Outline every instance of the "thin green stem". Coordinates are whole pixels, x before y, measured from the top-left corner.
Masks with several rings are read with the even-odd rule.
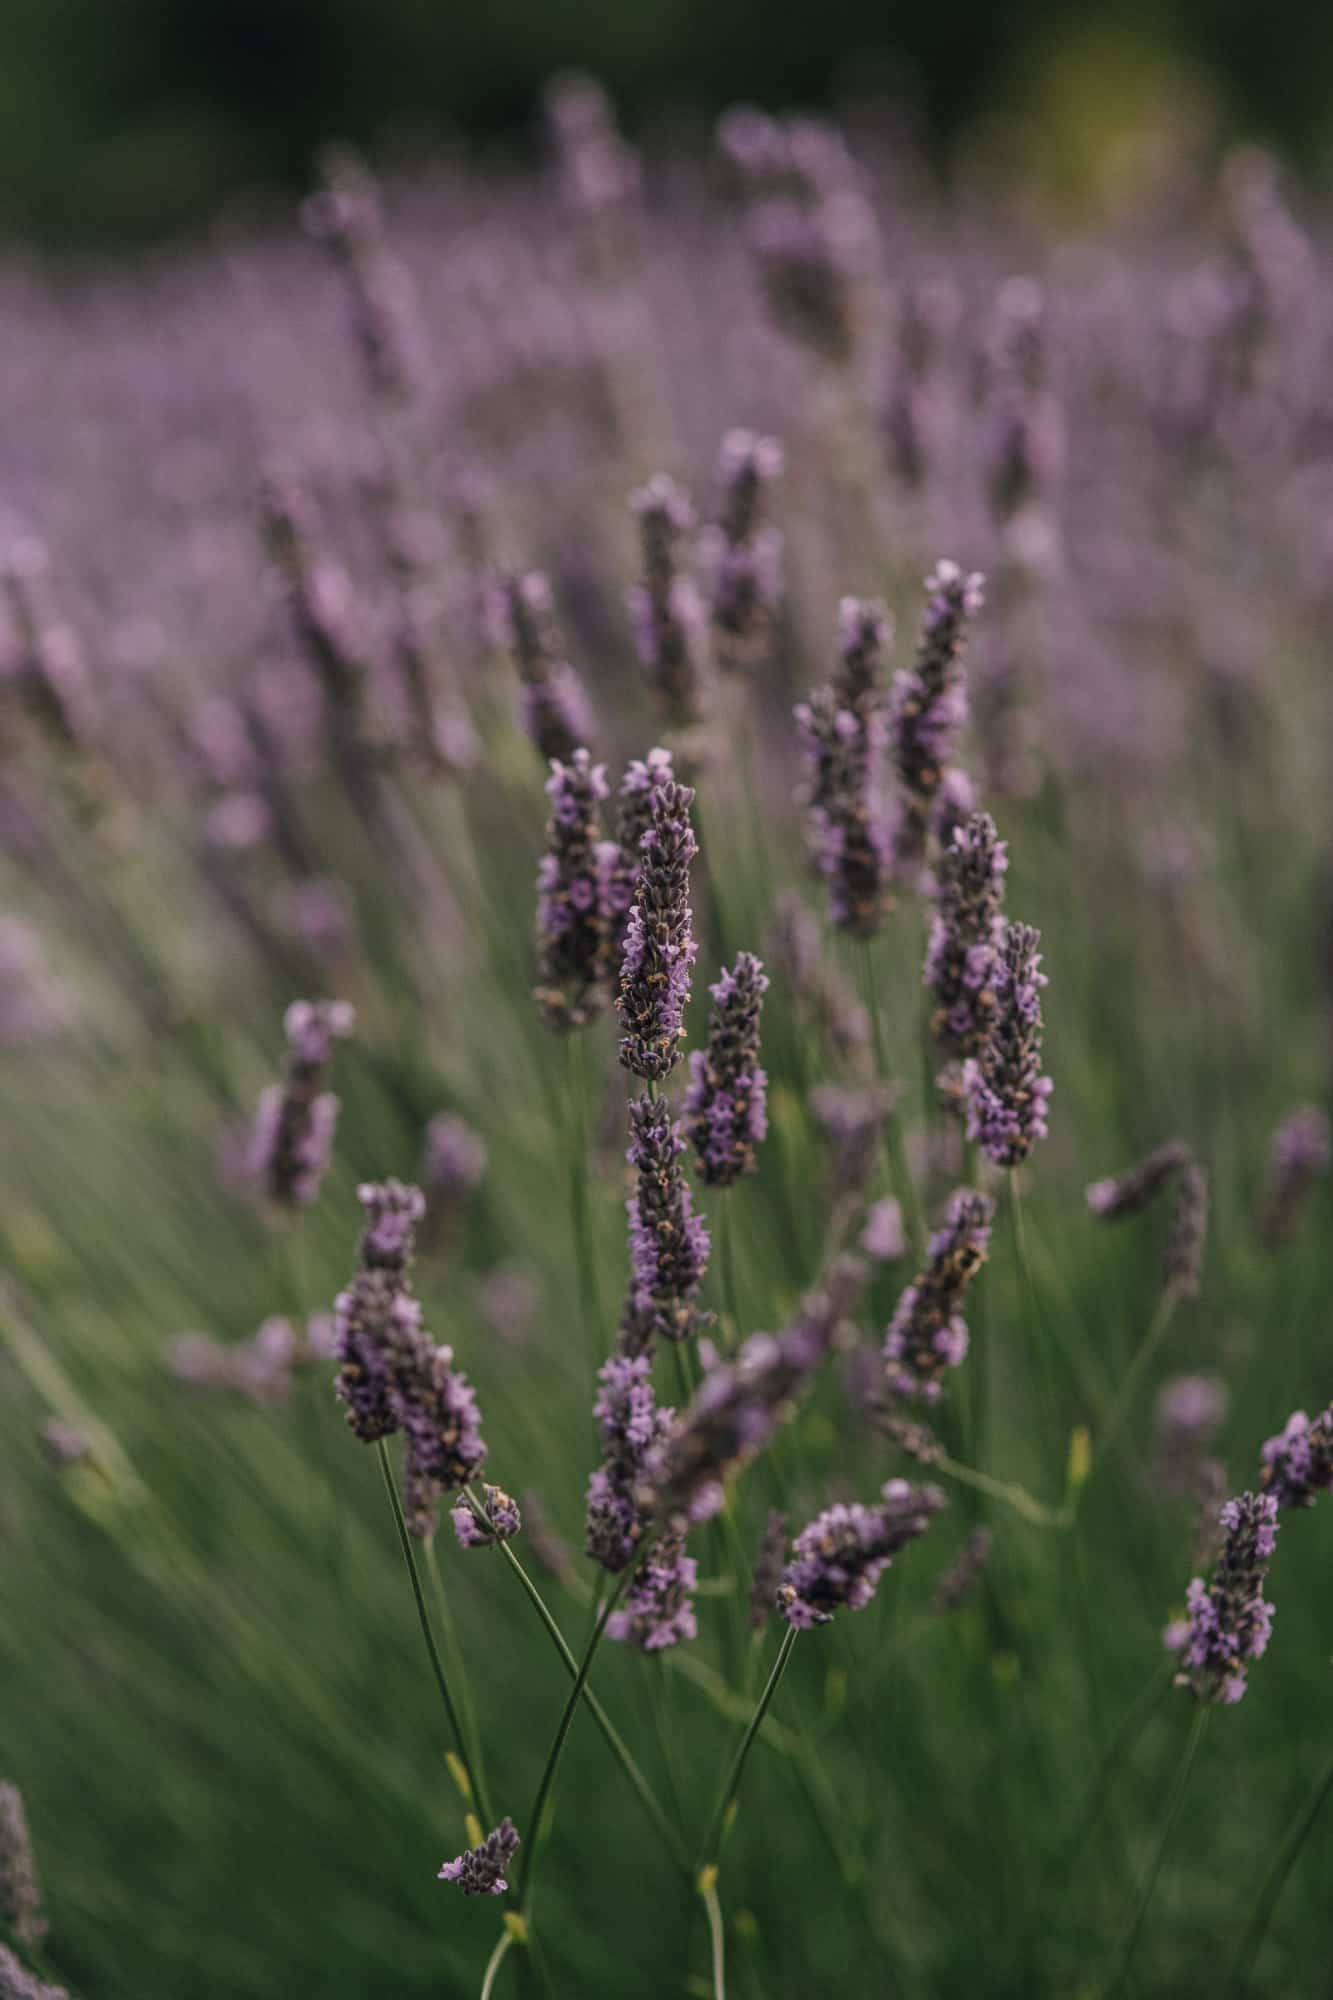
[[[479,1815],[487,1827],[493,1824],[484,1788],[477,1773],[469,1764],[466,1744],[458,1712],[446,1678],[430,1619],[415,1552],[406,1524],[385,1441],[381,1438],[376,1445],[379,1463],[398,1533],[404,1559],[411,1583],[419,1621],[432,1669],[454,1740],[454,1748],[464,1766]]]
[[[1274,1859],[1257,1898],[1254,1911],[1237,1951],[1226,1990],[1230,2000],[1240,2000],[1248,1989],[1252,1968],[1290,1873],[1333,1788],[1333,1762],[1330,1762],[1307,1804],[1297,1817]]]
[[[700,1878],[699,1891],[707,1913],[710,1934],[712,1978],[714,2000],[726,2000],[725,1961],[725,1930],[723,1916],[717,1893],[715,1869],[705,1869]]]
[[[916,1186],[908,1168],[899,1118],[895,1110],[890,1112],[886,1124],[886,1141],[893,1176],[901,1202],[910,1215],[916,1243],[923,1246],[928,1233],[924,1213]],[[890,1076],[889,1055],[884,1017],[880,1003],[873,940],[863,940],[861,956],[862,980],[866,1006],[871,1022],[876,1074],[880,1083],[888,1083]]]
[[[1195,1761],[1211,1711],[1209,1704],[1199,1703],[1192,1721],[1184,1752],[1161,1825],[1160,1833],[1133,1912],[1123,1934],[1111,1983],[1101,1990],[1100,2000],[1114,2000],[1123,1990],[1131,1969],[1134,1952],[1156,1888],[1174,1827],[1182,1807]]]
[[[479,2000],[490,2000],[500,1968],[509,1950],[516,1941],[515,1933],[507,1927],[502,1930],[501,1935],[486,1965]]]
[[[797,1635],[797,1627],[788,1626],[772,1670],[732,1761],[700,1851],[699,1866],[701,1870],[716,1859],[727,1810],[737,1794],[749,1752],[786,1669]]]
[[[689,1856],[645,1776],[596,1695],[585,1685],[582,1696],[599,1730],[686,1881],[692,1880]],[[580,1669],[561,1629],[530,1576],[506,1541],[497,1546],[528,1596],[571,1679],[576,1680]],[[464,1490],[468,1501],[484,1522],[485,1512],[471,1487]]]
[[[439,1564],[434,1535],[425,1541],[426,1560],[434,1588],[451,1675],[458,1690],[458,1706],[466,1734],[468,1766],[477,1783],[485,1787],[484,1763],[480,1731],[451,1606]]]
[[[1160,1300],[1147,1333],[1134,1356],[1117,1390],[1097,1444],[1096,1460],[1099,1465],[1108,1458],[1133,1409],[1136,1396],[1146,1372],[1160,1347],[1172,1319],[1175,1303],[1175,1296],[1167,1291]]]
[[[974,1468],[963,1465],[946,1454],[931,1458],[931,1465],[946,1476],[1002,1502],[1032,1524],[1048,1529],[1066,1530],[1073,1524],[1073,1510],[1066,1504],[1054,1509],[1037,1500],[1021,1484],[1001,1480]]]
[[[573,1150],[571,1181],[572,1222],[584,1320],[597,1353],[602,1351],[604,1319],[599,1279],[590,1183],[590,1144],[588,1106],[589,1089],[584,1035],[571,1037],[569,1054],[570,1122]]]

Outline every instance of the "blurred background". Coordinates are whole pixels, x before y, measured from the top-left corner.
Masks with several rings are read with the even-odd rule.
[[[225,198],[260,187],[304,183],[312,150],[331,135],[392,152],[452,135],[525,147],[541,82],[561,66],[585,67],[603,79],[635,135],[659,120],[708,116],[740,97],[772,107],[815,107],[869,90],[890,94],[939,145],[987,113],[1030,126],[1061,181],[1075,188],[1121,127],[1141,127],[1156,102],[1187,90],[1192,102],[1229,133],[1258,134],[1320,167],[1328,147],[1333,86],[1333,14],[1304,0],[1277,0],[1262,9],[1238,0],[1146,0],[1070,8],[1057,0],[998,7],[990,0],[957,0],[945,10],[902,0],[801,0],[777,9],[754,0],[455,0],[116,0],[8,0],[0,13],[0,232],[82,243],[154,236],[202,220]]]

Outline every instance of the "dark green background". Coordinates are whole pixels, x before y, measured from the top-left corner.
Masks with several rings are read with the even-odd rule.
[[[708,112],[741,95],[776,106],[819,103],[841,84],[887,69],[907,85],[933,131],[944,136],[982,109],[1019,110],[1053,124],[1057,153],[1088,116],[1133,118],[1135,95],[1182,71],[1211,78],[1227,125],[1272,135],[1310,158],[1320,158],[1333,124],[1333,11],[1306,0],[1160,0],[1158,5],[1075,7],[1048,0],[1016,8],[981,0],[924,6],[913,0],[731,0],[4,0],[0,8],[0,231],[81,240],[154,233],[206,216],[229,193],[271,183],[300,184],[313,146],[333,135],[374,144],[404,133],[527,136],[541,78],[567,64],[591,68],[613,88],[632,127],[668,109]]]

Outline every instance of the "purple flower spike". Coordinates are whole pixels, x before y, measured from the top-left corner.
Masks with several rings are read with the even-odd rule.
[[[1087,1186],[1085,1198],[1090,1211],[1101,1220],[1115,1220],[1141,1212],[1178,1171],[1190,1162],[1190,1150],[1184,1141],[1176,1139],[1158,1146],[1141,1161],[1117,1176],[1101,1179]]]
[[[1274,1607],[1261,1596],[1267,1570],[1276,1543],[1278,1503],[1275,1495],[1246,1493],[1225,1503],[1219,1519],[1225,1540],[1210,1584],[1195,1576],[1186,1592],[1187,1618],[1168,1627],[1163,1642],[1180,1655],[1182,1666],[1176,1685],[1189,1687],[1198,1699],[1226,1704],[1238,1703],[1247,1689],[1247,1663],[1263,1656],[1270,1638]]]
[[[965,574],[956,563],[942,559],[926,582],[928,596],[914,665],[895,677],[890,730],[891,749],[901,789],[894,839],[895,859],[904,875],[918,870],[924,861],[933,808],[946,769],[967,718],[966,682],[961,659],[970,623],[983,606],[983,579],[979,573]]]
[[[686,1144],[665,1100],[644,1096],[630,1103],[631,1140],[626,1157],[636,1170],[636,1191],[627,1202],[631,1263],[630,1286],[621,1324],[620,1351],[632,1355],[649,1352],[657,1336],[674,1341],[686,1340],[701,1323],[696,1301],[710,1252],[710,1239],[703,1219],[694,1213],[692,1196],[679,1162]]]
[[[487,1483],[482,1488],[489,1526],[480,1521],[468,1501],[461,1501],[451,1511],[451,1520],[460,1548],[492,1547],[511,1538],[519,1532],[522,1522],[518,1504],[498,1486]]]
[[[996,1008],[997,973],[1004,934],[1002,906],[1008,852],[988,813],[974,813],[955,832],[941,853],[934,881],[935,912],[930,931],[922,982],[933,996],[932,1032],[943,1053],[955,1063],[980,1054],[990,1033]],[[949,1071],[941,1081],[947,1097],[960,1100],[961,1080],[955,1092]]]
[[[882,712],[872,708],[861,711],[841,705],[833,686],[814,689],[813,693],[793,711],[802,737],[809,778],[806,792],[814,860],[829,886],[829,917],[834,926],[860,938],[875,935],[893,904],[889,895],[890,843],[881,792],[884,737]]]
[[[700,559],[709,583],[715,646],[720,666],[730,670],[753,666],[767,654],[783,594],[782,533],[762,520],[765,494],[783,468],[783,449],[776,439],[737,429],[725,434],[719,455],[718,476],[722,491],[721,519],[700,538]]]
[[[897,1478],[884,1485],[881,1505],[839,1504],[824,1511],[798,1536],[778,1594],[779,1611],[788,1624],[800,1630],[829,1623],[837,1609],[861,1610],[871,1601],[880,1577],[903,1548],[927,1531],[931,1517],[946,1505],[944,1496],[934,1485],[915,1486]]]
[[[606,1635],[609,1639],[631,1645],[644,1652],[658,1652],[697,1637],[697,1623],[692,1600],[697,1581],[697,1562],[686,1554],[684,1532],[672,1532],[657,1541],[632,1577],[623,1603],[607,1620]]]
[[[769,982],[758,957],[743,951],[710,989],[712,999],[707,1050],[695,1050],[690,1057],[691,1083],[685,1100],[686,1126],[695,1152],[699,1175],[706,1185],[724,1187],[757,1170],[757,1149],[767,1133],[766,1097],[767,1077],[759,1062],[761,1007]]]
[[[1260,1487],[1273,1496],[1279,1509],[1313,1506],[1317,1493],[1333,1491],[1333,1404],[1311,1421],[1303,1410],[1294,1412],[1282,1431],[1263,1445]]]
[[[521,714],[524,728],[545,761],[569,761],[580,747],[591,743],[595,733],[586,693],[574,669],[559,656],[554,634],[553,600],[548,579],[538,571],[508,579],[504,585],[502,624],[522,686]]]
[[[625,934],[618,1003],[623,1034],[619,1046],[620,1063],[637,1075],[658,1082],[667,1076],[677,1063],[684,1034],[683,1013],[689,997],[691,968],[697,954],[689,895],[689,867],[698,850],[688,814],[695,795],[692,790],[669,779],[652,790],[652,821],[642,840],[639,877]]]
[[[68,1990],[47,1984],[25,1968],[15,1953],[0,1942],[0,2000],[69,2000]]]
[[[671,754],[665,748],[653,747],[642,760],[635,759],[628,765],[618,791],[615,853],[607,873],[606,894],[613,966],[618,966],[638,882],[643,855],[643,842],[652,825],[654,793],[674,778]]]
[[[457,1884],[466,1896],[505,1894],[509,1886],[506,1873],[521,1842],[511,1818],[506,1815],[482,1843],[443,1865],[437,1879]]]
[[[534,992],[545,1023],[563,1032],[586,1025],[604,1008],[610,959],[608,884],[616,849],[601,839],[600,804],[608,796],[604,766],[593,763],[587,750],[575,749],[568,762],[553,760],[546,790],[552,806],[546,832],[547,847],[538,868],[536,929],[537,979]]]
[[[1200,1289],[1209,1215],[1209,1180],[1206,1167],[1192,1159],[1182,1170],[1163,1256],[1163,1284],[1165,1295],[1175,1299],[1196,1297]]]
[[[631,505],[638,519],[644,578],[631,589],[628,600],[636,647],[644,673],[670,723],[685,726],[700,720],[706,701],[707,612],[693,577],[681,565],[681,545],[694,526],[694,511],[684,490],[665,474],[658,474],[632,496]]]
[[[602,1440],[602,1461],[590,1478],[587,1497],[586,1546],[588,1555],[611,1573],[620,1573],[633,1558],[649,1518],[638,1497],[645,1459],[665,1436],[674,1412],[658,1407],[652,1385],[650,1356],[614,1355],[599,1372],[600,1391],[593,1409]]]
[[[1272,1138],[1267,1179],[1259,1202],[1257,1222],[1261,1239],[1271,1249],[1288,1242],[1295,1233],[1308,1200],[1319,1180],[1328,1174],[1330,1159],[1330,1129],[1328,1116],[1321,1106],[1310,1104],[1293,1111],[1278,1127]]]
[[[250,1169],[272,1201],[285,1206],[307,1206],[315,1200],[328,1163],[338,1112],[338,1098],[323,1088],[331,1061],[334,1041],[351,1035],[355,1021],[354,1009],[344,1001],[296,1001],[287,1009],[284,1024],[288,1048],[286,1072],[282,1083],[266,1089],[260,1100],[251,1144]]]
[[[931,1237],[926,1266],[903,1293],[887,1331],[883,1350],[889,1389],[896,1396],[929,1404],[940,1400],[945,1370],[960,1365],[968,1350],[968,1331],[960,1309],[967,1290],[987,1255],[994,1204],[986,1195],[962,1188],[951,1197],[945,1226]]]
[[[1027,1158],[1035,1142],[1047,1135],[1046,1108],[1053,1085],[1040,1071],[1043,1030],[1040,991],[1048,983],[1040,968],[1040,932],[1029,925],[1010,923],[1005,931],[1003,945],[994,969],[996,1008],[990,1031],[979,1055],[964,1064],[963,1087],[967,1097],[968,1133],[996,1165],[1014,1166]]]

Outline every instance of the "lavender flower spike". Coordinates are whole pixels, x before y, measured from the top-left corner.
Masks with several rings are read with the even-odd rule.
[[[914,1486],[899,1478],[884,1485],[881,1506],[839,1503],[820,1514],[795,1541],[792,1560],[785,1566],[777,1607],[788,1624],[800,1630],[829,1623],[837,1609],[861,1610],[871,1601],[881,1574],[904,1547],[925,1532],[933,1515],[946,1505],[944,1495],[933,1485]]]
[[[700,537],[700,559],[709,581],[715,644],[719,663],[727,670],[754,665],[766,653],[783,591],[782,564],[783,541],[780,531],[762,520],[765,492],[783,470],[784,453],[778,440],[735,428],[723,436],[717,472],[722,489],[721,519]]]
[[[1323,1107],[1312,1104],[1299,1107],[1281,1122],[1272,1139],[1267,1180],[1259,1202],[1257,1221],[1260,1237],[1269,1248],[1279,1247],[1294,1235],[1303,1210],[1316,1183],[1328,1173],[1330,1158],[1330,1124]]]
[[[339,1109],[338,1097],[324,1089],[334,1041],[351,1035],[355,1021],[354,1009],[345,1001],[299,1001],[289,1007],[283,1022],[289,1051],[283,1083],[271,1086],[261,1095],[250,1150],[250,1169],[273,1201],[286,1206],[306,1206],[314,1201],[327,1166]]]
[[[1303,1410],[1294,1412],[1282,1431],[1262,1446],[1261,1490],[1272,1494],[1279,1509],[1312,1507],[1317,1493],[1333,1491],[1333,1404],[1311,1421]]]
[[[632,1577],[624,1602],[607,1620],[606,1637],[651,1653],[694,1639],[698,1632],[692,1597],[697,1581],[697,1563],[685,1553],[685,1532],[675,1530],[655,1543]]]
[[[1029,925],[1010,923],[1005,931],[1003,947],[995,969],[997,1011],[980,1055],[965,1062],[963,1081],[968,1113],[967,1133],[998,1166],[1014,1166],[1027,1158],[1035,1142],[1047,1135],[1046,1107],[1053,1085],[1039,1070],[1043,1030],[1039,991],[1048,983],[1040,968],[1040,932]]]
[[[698,850],[688,814],[695,793],[672,779],[653,790],[651,825],[643,838],[639,878],[625,936],[618,1002],[623,1034],[619,1046],[620,1062],[635,1074],[656,1082],[666,1077],[679,1060],[684,1008],[689,997],[690,971],[697,953],[689,897],[689,867]]]
[[[638,1499],[644,1463],[651,1450],[665,1438],[674,1412],[657,1406],[651,1378],[653,1364],[647,1355],[631,1356],[614,1355],[599,1371],[600,1390],[593,1409],[602,1440],[602,1461],[591,1476],[587,1492],[586,1549],[589,1556],[613,1574],[619,1573],[632,1560],[650,1517]]]
[[[1206,1167],[1192,1159],[1182,1171],[1163,1256],[1163,1282],[1165,1295],[1175,1299],[1197,1296],[1200,1288],[1209,1214],[1209,1181]]]
[[[1008,852],[989,813],[973,813],[957,828],[941,854],[934,879],[934,911],[922,980],[935,1002],[930,1026],[937,1042],[947,1057],[964,1058],[978,1055],[987,1040],[995,1008],[995,982],[998,951],[1004,936],[1002,905]]]
[[[915,663],[895,677],[890,732],[891,747],[901,789],[894,843],[896,861],[905,874],[918,868],[924,859],[934,800],[967,716],[966,685],[961,659],[969,624],[982,607],[984,578],[978,573],[965,574],[954,561],[941,560],[926,581],[928,595]]]
[[[888,1328],[883,1349],[889,1388],[894,1395],[930,1404],[940,1400],[944,1370],[960,1365],[968,1350],[968,1329],[959,1309],[970,1284],[987,1255],[994,1203],[987,1195],[961,1188],[951,1198],[945,1224],[930,1240],[926,1266],[903,1293]]]
[[[503,1895],[509,1887],[506,1872],[521,1842],[511,1818],[507,1814],[480,1844],[443,1865],[437,1879],[457,1884],[466,1896]]]
[[[0,2000],[70,2000],[66,1989],[50,1986],[26,1969],[15,1954],[4,1944],[0,1942]]]
[[[802,736],[809,777],[806,793],[811,825],[811,846],[815,862],[829,885],[829,921],[856,937],[874,936],[892,905],[888,890],[890,845],[881,796],[880,778],[883,755],[883,718],[873,707],[863,712],[841,705],[832,685],[816,689],[793,711]]]
[[[586,1025],[603,1009],[609,968],[608,877],[616,850],[600,838],[600,803],[607,795],[604,765],[593,764],[587,749],[575,749],[567,763],[553,758],[545,789],[552,805],[546,832],[547,847],[538,868],[536,929],[537,977],[534,992],[545,1024],[562,1032]]]
[[[1181,1654],[1182,1669],[1175,1684],[1189,1687],[1198,1699],[1233,1705],[1243,1697],[1247,1684],[1247,1663],[1264,1655],[1271,1633],[1273,1607],[1261,1595],[1276,1540],[1278,1503],[1275,1495],[1246,1493],[1225,1503],[1219,1519],[1226,1538],[1211,1581],[1207,1586],[1199,1576],[1192,1580],[1187,1591],[1187,1619],[1169,1625],[1163,1639],[1168,1648]]]
[[[1135,1165],[1117,1176],[1104,1178],[1089,1185],[1086,1191],[1086,1201],[1091,1212],[1101,1220],[1114,1220],[1141,1212],[1167,1183],[1190,1160],[1190,1149],[1183,1140],[1175,1139],[1158,1146]]]
[[[496,1486],[486,1482],[483,1487],[484,1504],[489,1526],[480,1521],[469,1502],[463,1500],[451,1510],[451,1520],[460,1548],[494,1547],[498,1542],[511,1539],[520,1530],[522,1523],[519,1507],[509,1495]]]
[[[654,792],[675,778],[670,751],[654,746],[644,758],[630,761],[618,789],[615,852],[609,864],[606,883],[606,896],[613,966],[618,967],[641,868],[644,838],[651,828]]]
[[[696,1301],[707,1263],[711,1241],[703,1219],[694,1213],[691,1193],[679,1163],[686,1143],[666,1101],[643,1096],[630,1104],[631,1141],[626,1157],[636,1170],[636,1191],[627,1202],[631,1259],[630,1286],[621,1324],[621,1353],[632,1355],[648,1352],[658,1336],[674,1341],[686,1340],[701,1322]]]
[[[761,1007],[769,981],[757,956],[741,951],[732,970],[725,969],[710,990],[712,1001],[707,1049],[694,1051],[690,1057],[691,1082],[685,1101],[686,1124],[695,1152],[700,1178],[709,1186],[726,1187],[757,1169],[757,1148],[767,1133],[766,1099],[767,1077],[759,1062]]]
[[[509,578],[503,586],[502,622],[522,686],[522,719],[524,728],[545,760],[569,760],[580,746],[589,745],[595,734],[586,692],[574,669],[559,656],[554,634],[553,599],[548,578],[536,571]]]
[[[639,661],[669,721],[681,727],[699,720],[704,707],[707,627],[706,609],[693,578],[680,564],[680,546],[694,526],[694,513],[687,494],[668,475],[657,474],[631,496],[631,506],[638,519],[644,576],[629,592],[629,606]]]
[[[49,1928],[44,1914],[41,1891],[22,1797],[16,1785],[0,1782],[0,1919],[25,1949],[39,1947]]]

